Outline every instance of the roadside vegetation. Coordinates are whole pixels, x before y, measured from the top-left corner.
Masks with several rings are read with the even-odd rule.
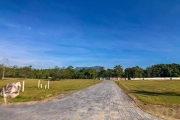
[[[136,102],[138,106],[147,111],[151,113],[159,116],[163,116],[170,117],[170,119],[176,118],[180,119],[180,81],[176,80],[175,81],[171,80],[159,81],[133,81],[129,80],[127,81],[119,81],[121,82],[116,81],[117,84]]]
[[[58,97],[71,93],[71,92],[79,90],[97,83],[101,82],[100,80],[86,79],[66,79],[58,81],[50,81],[50,88],[48,89],[46,88],[45,90],[45,84],[47,84],[47,80],[42,79],[40,80],[43,88],[38,88],[38,80],[40,79],[31,79],[13,78],[9,78],[0,81],[0,88],[1,88],[5,85],[12,82],[17,82],[17,81],[21,82],[21,86],[22,85],[22,81],[25,81],[25,90],[23,93],[21,90],[20,95],[13,99],[9,98],[7,99],[8,103],[21,102],[36,101],[43,100],[55,97]],[[0,102],[3,102],[3,97],[0,97]]]
[[[57,67],[46,69],[37,69],[32,67],[31,65],[22,67],[18,67],[17,65],[13,66],[5,66],[5,64],[0,64],[0,79],[4,77],[7,78],[21,78],[40,79],[47,79],[51,78],[52,80],[71,79],[92,79],[102,77],[114,77],[133,78],[153,77],[180,77],[180,64],[173,63],[171,64],[158,64],[150,66],[144,69],[138,66],[136,66],[128,68],[122,69],[124,68],[120,65],[115,65],[112,69],[110,68],[106,69],[102,66],[88,67],[80,67],[74,68],[73,66],[63,67],[55,66]]]

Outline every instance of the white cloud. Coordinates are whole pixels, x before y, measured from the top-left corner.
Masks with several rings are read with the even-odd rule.
[[[9,64],[12,65],[24,66],[25,65],[31,65],[39,68],[39,67],[43,68],[48,67],[52,67],[56,65],[61,66],[67,66],[71,63],[81,61],[86,61],[94,59],[89,57],[80,56],[80,54],[86,54],[88,51],[86,49],[75,47],[71,47],[71,48],[63,46],[57,47],[59,46],[53,46],[45,44],[39,44],[35,46],[36,42],[27,42],[23,43],[15,41],[7,41],[0,39],[2,45],[0,48],[1,49],[0,54],[2,55],[0,58],[1,59],[6,56],[10,60]],[[55,54],[52,53],[56,52],[55,53]]]

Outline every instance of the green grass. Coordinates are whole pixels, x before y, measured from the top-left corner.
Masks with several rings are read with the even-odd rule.
[[[180,106],[180,81],[120,81],[118,84],[118,80],[116,83],[123,88],[126,92],[134,95],[135,96],[141,101],[146,104],[160,105],[167,106]]]
[[[45,89],[45,84],[47,84],[47,80],[41,80],[42,85],[43,83],[43,88],[38,88],[38,79],[27,79],[11,78],[7,78],[9,79],[1,80],[0,81],[0,88],[1,88],[5,85],[12,82],[19,81],[20,81],[22,86],[22,84],[23,79],[25,82],[25,90],[24,92],[20,92],[20,95],[13,99],[9,98],[7,99],[8,103],[19,102],[36,101],[55,96],[66,94],[72,91],[79,90],[89,86],[95,84],[102,81],[98,80],[86,79],[74,79],[72,80],[70,79],[58,81],[50,81],[50,89]],[[3,97],[0,97],[0,102],[3,102]]]

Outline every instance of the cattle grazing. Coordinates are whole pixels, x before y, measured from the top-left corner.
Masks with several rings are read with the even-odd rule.
[[[14,83],[10,83],[4,86],[0,91],[0,95],[3,96],[4,96],[4,101],[6,105],[6,99],[7,97],[14,98],[18,96],[19,94],[19,92],[21,88],[21,83],[19,82],[12,82]]]

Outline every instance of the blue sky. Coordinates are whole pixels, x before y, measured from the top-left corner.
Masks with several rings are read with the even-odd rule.
[[[70,65],[77,67],[89,67],[98,65],[107,68],[112,68],[116,65],[121,64],[124,68],[138,65],[144,68],[151,65],[161,63],[180,63],[180,57],[179,53],[180,49],[180,0],[113,0],[92,0],[88,1],[80,0],[0,0],[0,60],[2,61],[4,57],[10,58],[9,59],[8,65],[16,65],[20,66],[31,65],[35,68],[51,68],[55,66],[66,67]]]

